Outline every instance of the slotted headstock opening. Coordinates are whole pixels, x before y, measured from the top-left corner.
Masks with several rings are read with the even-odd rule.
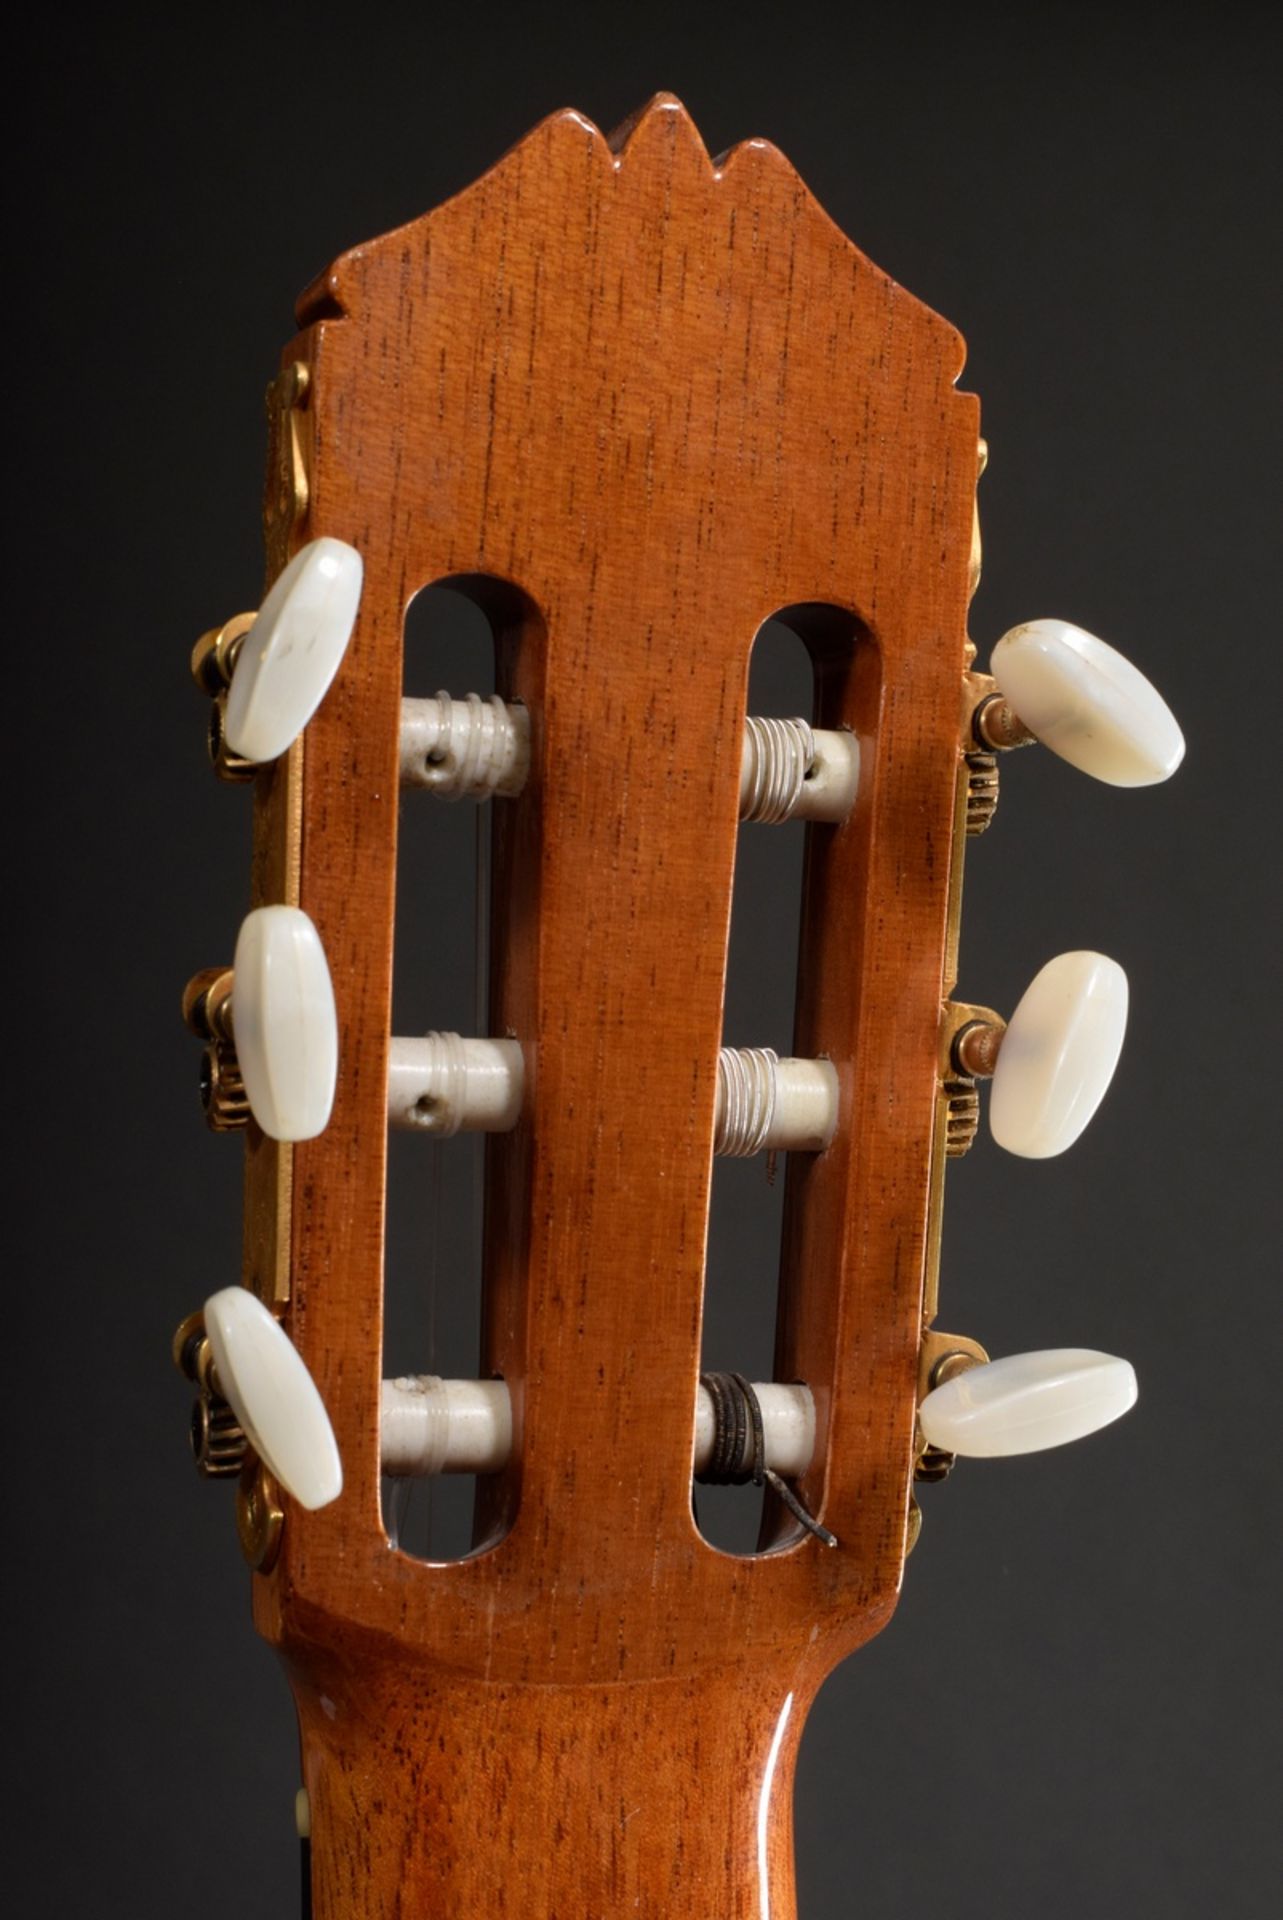
[[[703,1308],[702,1369],[735,1368],[754,1382],[772,1377],[785,1171],[781,1155],[764,1153],[716,1159],[713,1172]],[[770,1047],[783,1055],[791,1051],[796,993],[797,941],[777,937],[780,926],[798,926],[801,898],[804,824],[796,819],[769,830],[743,821],[738,829],[723,1021],[725,1047]],[[748,711],[784,720],[813,717],[816,690],[809,653],[797,635],[777,620],[768,620],[755,636],[750,661]],[[726,1552],[755,1552],[761,1525],[764,1488],[751,1484],[698,1486],[695,1511],[703,1537]]]
[[[404,1124],[389,1129],[383,1304],[383,1371],[388,1380],[428,1375],[473,1378],[479,1368],[484,1151],[484,1136],[448,1127],[429,1086],[410,1103]],[[417,1037],[434,1030],[471,1034],[488,1032],[489,914],[491,811],[471,804],[433,805],[423,790],[403,781],[397,844],[392,999],[392,1034]],[[403,698],[425,701],[444,691],[488,697],[496,691],[496,617],[502,631],[520,622],[520,612],[501,584],[462,580],[423,587],[408,604],[404,630]],[[419,1559],[458,1559],[471,1548],[474,1487],[472,1475],[384,1475],[381,1511],[390,1542]],[[434,735],[423,740],[421,778],[440,778],[447,767],[449,739]]]
[[[803,788],[820,773],[814,750],[821,676],[832,678],[835,659],[848,666],[862,630],[854,616],[837,606],[782,607],[755,635],[750,661],[747,713],[779,730],[764,739],[766,764],[754,769],[755,793],[741,789],[741,815],[761,812],[767,818],[741,817],[737,838],[730,940],[724,996],[723,1046],[736,1049],[766,1049],[786,1060],[799,1054],[795,1036],[806,836],[834,834],[842,822],[806,820],[798,809]],[[789,1155],[785,1149],[766,1145],[755,1152],[719,1155],[714,1166],[704,1300],[702,1366],[707,1370],[734,1370],[754,1381],[775,1380],[785,1191]],[[767,1490],[751,1480],[732,1486],[700,1486],[695,1507],[704,1538],[724,1551],[750,1554],[776,1541],[781,1523],[772,1508],[765,1527]]]

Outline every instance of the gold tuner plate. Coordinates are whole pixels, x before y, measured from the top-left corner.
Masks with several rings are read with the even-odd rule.
[[[306,516],[310,501],[309,471],[311,450],[312,420],[307,404],[312,380],[308,364],[295,360],[268,384],[265,396],[269,441],[264,486],[263,515],[269,579],[281,570],[291,549],[293,531]]]
[[[973,505],[972,529],[969,562],[968,601],[973,599],[980,583],[983,564],[983,547],[979,512],[978,485],[987,468],[989,453],[988,443],[983,437],[977,441],[977,492]]]

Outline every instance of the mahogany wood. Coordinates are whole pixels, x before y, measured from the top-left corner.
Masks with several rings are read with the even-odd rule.
[[[363,1915],[793,1915],[792,1764],[806,1708],[826,1671],[887,1621],[901,1580],[910,1481],[978,418],[975,399],[955,392],[963,343],[840,234],[778,151],[754,139],[713,164],[678,101],[662,95],[610,140],[573,111],[549,118],[477,184],[423,219],[346,254],[304,295],[286,360],[309,365],[310,504],[292,543],[333,533],[361,549],[367,573],[359,623],[343,669],[305,739],[298,895],[328,948],[342,1023],[339,1090],[328,1130],[294,1152],[292,1184],[266,1154],[261,1177],[288,1199],[289,1328],[324,1393],[346,1463],[343,1498],[317,1515],[289,1506],[278,1565],[254,1581],[258,1626],[282,1648],[298,1703],[312,1812],[316,1920]],[[533,771],[523,798],[496,809],[492,1025],[526,1047],[526,1109],[516,1133],[489,1143],[483,1369],[504,1374],[517,1411],[514,1462],[482,1501],[474,1556],[432,1567],[391,1549],[379,1518],[378,1438],[387,1053],[398,805],[397,724],[404,610],[423,585],[466,575],[500,629],[499,690],[531,708]],[[691,1461],[713,1129],[748,661],[755,632],[775,611],[818,603],[837,611],[827,625],[794,615],[816,656],[819,723],[854,727],[864,752],[860,799],[846,824],[809,827],[796,1052],[833,1058],[842,1110],[832,1148],[789,1163],[777,1376],[809,1381],[819,1410],[818,1458],[802,1492],[840,1541],[830,1551],[776,1515],[769,1552],[736,1559],[707,1545],[691,1519]],[[260,810],[259,898],[281,885],[279,772]]]

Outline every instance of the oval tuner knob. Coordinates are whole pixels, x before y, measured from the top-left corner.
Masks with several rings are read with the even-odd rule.
[[[1119,787],[1145,786],[1166,780],[1179,766],[1186,750],[1182,732],[1165,701],[1143,674],[1113,647],[1077,626],[1057,619],[1040,619],[1013,628],[994,646],[990,672],[1009,710],[1006,742],[999,731],[992,744],[1009,744],[1011,719],[1066,761],[1100,781]],[[987,733],[983,709],[979,716],[981,734]]]
[[[322,537],[301,549],[278,576],[240,645],[232,670],[223,728],[227,745],[246,761],[264,764],[283,754],[315,714],[340,665],[353,630],[362,587],[363,563],[355,548],[333,537]]]
[[[280,1141],[303,1141],[317,1136],[328,1123],[336,1085],[338,1044],[337,1015],[326,955],[315,926],[304,911],[284,904],[255,908],[242,923],[235,950],[231,1012],[237,1058],[248,1104],[263,1132]]]
[[[1057,1156],[1075,1142],[1094,1115],[1110,1085],[1121,1051],[1128,1012],[1128,984],[1125,972],[1115,961],[1096,952],[1063,953],[1047,963],[1033,979],[1004,1029],[997,1016],[975,1017],[956,1033],[952,1054],[958,1069],[969,1077],[993,1075],[989,1117],[991,1135],[1002,1148],[1021,1157],[1042,1158]]]
[[[1036,1452],[1085,1437],[1120,1417],[1136,1403],[1138,1389],[1134,1369],[1126,1360],[1091,1350],[1061,1349],[1018,1354],[966,1368],[923,1396],[918,1419],[924,1439],[932,1446],[960,1456],[995,1457]]]
[[[343,1473],[336,1439],[320,1393],[297,1350],[261,1300],[238,1285],[213,1294],[204,1305],[204,1319],[219,1392],[232,1409],[252,1447],[281,1486],[309,1510],[319,1509],[337,1498],[342,1489]]]

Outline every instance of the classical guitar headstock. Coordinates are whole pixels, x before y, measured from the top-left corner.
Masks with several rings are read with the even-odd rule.
[[[196,976],[186,1014],[204,1040],[210,1118],[247,1129],[245,1279],[182,1326],[176,1349],[199,1388],[197,1440],[207,1471],[235,1471],[260,1628],[283,1647],[300,1712],[320,1914],[398,1911],[402,1891],[491,1912],[497,1876],[521,1881],[513,1911],[757,1911],[755,1887],[790,1911],[789,1772],[806,1705],[828,1670],[889,1618],[916,1527],[914,1477],[939,1477],[954,1452],[1017,1452],[1093,1430],[1135,1397],[1127,1363],[1076,1350],[999,1362],[933,1327],[944,1165],[975,1133],[977,1077],[993,1074],[993,1132],[1018,1154],[1066,1148],[1104,1095],[1122,1041],[1127,983],[1101,955],[1069,954],[1043,968],[1010,1020],[953,999],[964,840],[993,813],[998,754],[1033,737],[1118,785],[1163,778],[1181,757],[1176,724],[1134,668],[1077,628],[1039,620],[999,643],[991,678],[973,672],[965,616],[977,574],[978,402],[956,390],[963,343],[844,239],[775,148],[753,140],[714,165],[677,101],[662,95],[610,141],[573,112],[548,119],[475,186],[419,221],[346,254],[306,292],[269,401],[268,599],[197,646],[219,771],[256,782],[253,903],[231,967]],[[383,1383],[381,1322],[388,1125],[486,1130],[484,1307],[477,1380]],[[394,1037],[390,1000],[398,813],[461,794],[492,805],[490,1032]],[[788,1156],[775,1381],[699,1373],[705,1247],[713,1156],[773,1149]],[[723,1046],[723,990],[738,827],[801,816],[809,820],[793,1056]],[[404,699],[401,637],[412,596],[447,581],[483,608],[496,638],[496,696]],[[474,1552],[442,1565],[393,1547],[380,1512],[380,1470],[479,1472]],[[812,653],[817,710],[792,722],[747,713],[748,655],[771,615],[792,624]],[[692,1517],[693,1475],[767,1479],[761,1550],[732,1557],[707,1544]]]

